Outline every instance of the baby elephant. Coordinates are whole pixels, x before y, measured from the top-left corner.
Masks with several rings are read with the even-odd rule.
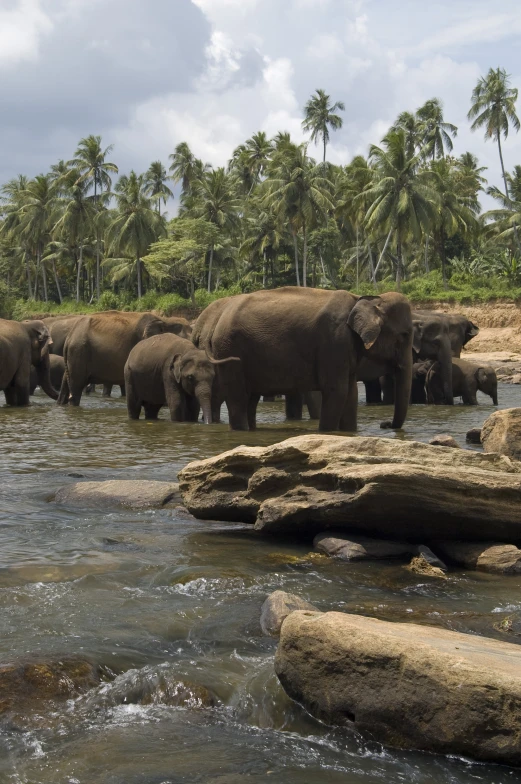
[[[142,340],[131,351],[124,369],[128,415],[132,419],[139,419],[141,408],[144,408],[146,419],[156,419],[162,406],[168,405],[171,421],[197,421],[202,407],[204,423],[208,424],[212,423],[211,407],[212,388],[215,377],[215,366],[236,359],[232,358],[217,361],[209,357],[204,350],[197,349],[190,340],[169,333],[165,333]]]
[[[452,373],[453,393],[454,397],[461,397],[464,405],[477,405],[477,390],[489,395],[492,399],[494,405],[498,405],[497,390],[497,378],[495,370],[489,366],[480,366],[471,362],[457,358],[452,358]],[[439,363],[434,363],[426,378],[426,386],[428,403],[443,404],[444,398]]]

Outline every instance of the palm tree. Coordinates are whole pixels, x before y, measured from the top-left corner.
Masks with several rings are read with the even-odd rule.
[[[170,179],[167,174],[166,170],[161,161],[153,161],[145,175],[146,191],[150,196],[156,199],[157,209],[159,215],[161,215],[161,200],[166,206],[167,198],[173,198],[173,194],[171,190],[166,184],[167,180]]]
[[[21,194],[23,201],[19,211],[20,219],[18,230],[20,236],[26,239],[29,247],[34,250],[36,262],[36,277],[41,268],[44,297],[44,301],[48,301],[47,279],[45,265],[42,261],[43,252],[46,244],[50,238],[50,234],[53,223],[53,217],[56,211],[55,188],[48,175],[37,175],[34,179],[28,182],[25,191]]]
[[[317,166],[315,161],[307,155],[307,144],[283,148],[273,156],[267,185],[266,206],[273,210],[283,225],[289,225],[293,239],[295,259],[296,281],[300,285],[297,235],[301,229],[303,237],[303,286],[307,286],[307,249],[308,233],[320,221],[324,222],[328,210],[333,210],[333,203],[331,198],[332,182],[324,176],[324,166]]]
[[[267,137],[266,133],[261,131],[255,134],[244,143],[240,158],[250,174],[251,184],[249,195],[255,186],[263,176],[273,151],[273,143]]]
[[[502,134],[506,140],[511,125],[517,133],[521,124],[516,112],[516,103],[518,96],[518,89],[510,87],[510,77],[505,70],[498,67],[497,69],[491,68],[486,77],[481,77],[472,93],[472,104],[467,117],[473,120],[470,130],[485,129],[485,139],[496,139],[505,190],[506,199],[509,200],[509,188],[502,154],[501,139]],[[516,243],[521,257],[521,245],[515,223],[513,227]]]
[[[12,179],[2,186],[0,193],[0,208],[4,218],[0,228],[0,235],[5,238],[9,238],[16,242],[19,246],[25,262],[25,267],[27,283],[28,297],[32,300],[33,294],[30,260],[27,241],[20,237],[20,231],[21,209],[24,203],[26,190],[28,183],[28,178],[24,175],[18,175],[18,177]]]
[[[70,177],[71,183],[66,196],[61,199],[62,215],[56,222],[52,231],[53,235],[62,239],[67,238],[78,248],[78,260],[76,274],[76,302],[80,302],[80,284],[83,267],[85,241],[88,234],[95,231],[95,220],[98,213],[96,204],[88,196],[89,182],[78,176],[78,172],[72,170]],[[56,256],[52,254],[48,257],[55,263]]]
[[[187,142],[181,142],[176,147],[174,153],[169,156],[172,163],[170,167],[172,174],[172,180],[176,183],[181,181],[183,195],[189,194],[194,184],[203,174],[211,169],[210,164],[205,164],[194,156]]]
[[[164,217],[160,216],[153,208],[152,201],[148,194],[144,175],[138,175],[132,170],[128,176],[121,176],[115,188],[117,207],[107,229],[107,235],[109,242],[109,252],[113,255],[126,256],[134,260],[137,276],[137,286],[138,300],[142,295],[142,280],[141,257],[146,254],[151,244],[157,240],[166,233]]]
[[[339,110],[344,112],[345,106],[343,102],[330,103],[330,96],[326,94],[324,90],[317,89],[315,94],[311,97],[305,106],[305,118],[302,124],[303,130],[311,132],[311,140],[317,143],[321,138],[323,143],[323,162],[325,165],[326,157],[326,148],[330,138],[329,129],[336,130],[340,129],[343,125],[343,121],[341,117],[334,113]]]
[[[390,129],[391,131],[404,130],[406,134],[406,143],[408,156],[411,157],[417,153],[421,148],[424,142],[425,129],[422,121],[419,119],[418,114],[413,114],[408,111],[403,111],[397,118],[395,122]]]
[[[68,164],[80,173],[79,181],[83,181],[94,187],[94,200],[98,209],[99,205],[98,194],[101,195],[103,189],[109,192],[112,182],[110,173],[118,173],[118,167],[113,163],[106,161],[106,157],[112,152],[113,144],[103,149],[101,145],[101,136],[91,135],[80,140],[74,158]],[[100,294],[100,248],[99,237],[97,234],[96,239],[96,295],[99,300]]]
[[[493,228],[496,232],[497,239],[511,240],[514,233],[514,228],[520,225],[521,219],[521,166],[516,164],[512,174],[507,173],[506,177],[509,188],[509,198],[506,198],[504,194],[496,187],[491,187],[487,189],[487,194],[493,197],[502,206],[486,213],[483,217],[485,220],[490,219],[494,220]]]
[[[408,235],[419,241],[423,232],[427,232],[434,223],[436,215],[435,206],[436,196],[429,184],[429,173],[420,169],[421,154],[410,155],[406,133],[403,129],[388,132],[383,141],[383,147],[371,145],[369,159],[375,167],[375,181],[359,198],[369,199],[370,205],[366,215],[366,228],[370,231],[384,228],[389,232],[375,272],[375,276],[393,234],[396,245],[396,280],[399,289],[401,283],[403,260],[403,247]]]
[[[196,218],[202,218],[222,230],[230,231],[237,225],[239,202],[235,194],[230,175],[226,174],[225,169],[221,167],[214,170],[205,172],[202,178],[196,183],[190,208],[190,216]],[[211,292],[212,270],[215,248],[215,242],[212,241],[209,250],[208,292]]]
[[[443,120],[443,105],[439,98],[434,98],[429,100],[421,107],[417,111],[416,115],[423,128],[424,140],[427,154],[432,154],[433,161],[437,157],[445,158],[445,151],[451,152],[453,148],[452,138],[456,138],[458,127]]]

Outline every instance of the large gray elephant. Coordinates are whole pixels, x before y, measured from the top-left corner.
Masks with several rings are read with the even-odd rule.
[[[52,339],[52,343],[50,346],[49,353],[61,356],[63,357],[64,347],[67,336],[75,324],[85,316],[76,314],[72,315],[51,317],[47,317],[42,320],[45,325],[48,329]]]
[[[65,368],[64,360],[62,356],[51,354],[49,356],[49,368],[51,384],[54,390],[60,390]],[[30,381],[30,395],[33,395],[36,388],[40,383],[38,376],[37,370],[32,364],[31,368]]]
[[[464,405],[477,405],[477,390],[481,391],[491,397],[494,405],[498,405],[497,384],[497,376],[493,367],[480,365],[458,358],[452,358],[452,381],[454,397],[461,397]],[[439,405],[445,403],[443,386],[438,362],[434,363],[427,374],[425,384],[428,402]]]
[[[122,385],[124,381],[124,367],[132,348],[140,341],[151,336],[164,333],[165,325],[162,319],[150,313],[133,313],[109,311],[89,316],[85,316],[74,325],[66,340],[64,348],[65,373],[57,403],[79,405],[84,388],[88,383],[115,384]]]
[[[411,381],[413,328],[409,302],[401,294],[391,293],[376,297],[357,297],[347,292],[307,288],[288,287],[269,291],[260,291],[235,297],[225,304],[212,329],[209,348],[218,360],[232,355],[241,358],[241,364],[230,363],[217,369],[229,414],[231,429],[255,429],[256,408],[260,395],[305,393],[316,390],[321,392],[323,401],[319,426],[321,430],[356,430],[357,412],[356,371],[363,356],[381,367],[394,372],[396,384],[396,400],[392,427],[400,429],[405,419],[409,401]]]
[[[133,348],[125,365],[125,383],[127,394],[127,408],[130,419],[138,419],[143,406],[146,419],[156,419],[162,406],[168,405],[171,421],[197,421],[201,408],[204,422],[208,424],[212,422],[211,399],[216,366],[234,360],[234,358],[215,360],[207,355],[205,351],[196,348],[191,341],[171,334],[163,334],[143,340]]]
[[[36,320],[20,322],[0,319],[0,389],[4,391],[7,404],[14,406],[29,405],[31,364],[34,366],[38,383],[49,397],[56,400],[59,393],[53,388],[50,377],[49,360],[49,347],[52,341],[48,330],[42,321]]]

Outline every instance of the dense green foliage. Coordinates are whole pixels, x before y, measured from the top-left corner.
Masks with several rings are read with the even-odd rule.
[[[457,127],[444,119],[442,102],[435,97],[414,112],[403,111],[378,145],[371,145],[368,157],[358,156],[347,166],[332,166],[326,158],[330,134],[341,127],[344,105],[318,89],[305,106],[304,129],[323,150],[319,163],[311,157],[309,144],[295,144],[285,131],[270,139],[261,131],[236,148],[226,168],[215,168],[195,157],[186,142],[179,143],[170,157],[169,172],[161,161],[154,161],[147,172],[123,174],[112,186],[118,167],[107,160],[113,148],[104,148],[98,135],[81,139],[73,158],[30,180],[24,174],[2,186],[0,209],[0,307],[4,315],[18,318],[45,312],[83,312],[110,308],[196,311],[216,297],[266,287],[293,285],[346,288],[363,294],[399,288],[414,300],[480,301],[521,295],[521,164],[508,173],[504,168],[501,142],[520,127],[516,112],[517,89],[511,87],[508,75],[498,67],[480,79],[472,95],[469,114],[473,130],[482,129],[497,144],[503,178],[501,185],[488,185],[477,158],[469,152],[457,157],[452,154]],[[178,216],[168,221],[164,207],[173,194],[169,183],[179,184]],[[479,195],[485,191],[497,202],[497,208],[482,214]]]

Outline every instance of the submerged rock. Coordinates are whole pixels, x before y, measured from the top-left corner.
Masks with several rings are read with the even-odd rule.
[[[289,696],[301,703],[314,715],[328,723],[341,724],[353,722],[356,728],[391,746],[467,756],[512,765],[521,765],[521,646],[501,641],[414,624],[391,623],[370,618],[333,612],[326,613],[294,612],[284,622],[275,661],[276,673]]]
[[[379,438],[320,435],[304,435],[267,447],[240,447],[208,459],[190,463],[179,474],[181,494],[190,512],[199,518],[254,523],[257,530],[268,533],[310,533],[332,528],[363,535],[419,542],[440,538],[451,539],[488,540],[491,530],[504,541],[521,541],[521,465],[505,457],[459,449],[442,449],[421,443]]]
[[[415,556],[405,568],[414,573],[423,576],[433,577],[446,579],[446,573],[440,568],[431,564],[423,554],[420,554]]]
[[[460,448],[458,443],[453,436],[446,434],[440,434],[430,439],[429,444],[437,446],[441,446],[453,448]]]
[[[32,660],[13,663],[0,666],[0,715],[14,709],[19,713],[29,710],[38,702],[44,700],[65,700],[98,684],[101,677],[101,669],[87,660],[71,657],[65,657],[58,660]]]
[[[262,605],[260,623],[263,634],[270,636],[278,636],[283,622],[292,612],[299,610],[308,610],[318,612],[317,608],[310,603],[296,595],[279,590],[270,594]]]
[[[467,443],[477,444],[481,444],[481,428],[471,428],[466,434],[466,439]]]
[[[59,489],[55,494],[53,500],[61,504],[99,508],[105,508],[111,505],[135,509],[156,508],[168,506],[177,506],[181,503],[179,495],[179,485],[175,483],[158,481],[137,480],[111,480],[99,482],[91,481],[71,484]]]
[[[513,408],[494,412],[483,424],[481,435],[481,441],[483,445],[484,451],[488,453],[493,452],[504,455],[516,460],[521,460],[521,408]]]
[[[486,543],[454,542],[445,541],[436,543],[436,548],[449,560],[461,566],[471,569],[496,573],[509,574],[521,574],[521,550],[514,545],[490,542]]]
[[[415,551],[415,546],[408,543],[352,536],[330,533],[319,533],[314,539],[313,543],[315,548],[326,555],[348,561],[365,560],[374,560],[396,558],[405,558]]]

